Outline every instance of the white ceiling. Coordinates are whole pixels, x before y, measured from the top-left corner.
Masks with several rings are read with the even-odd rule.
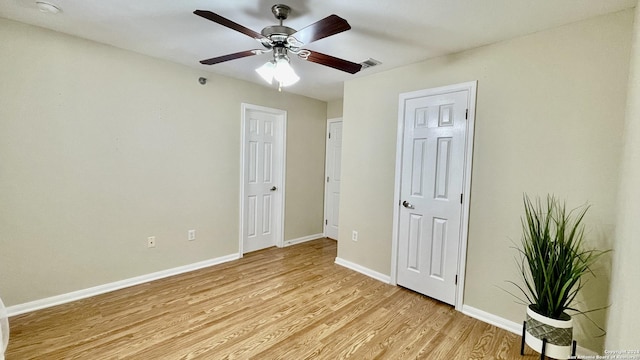
[[[210,66],[200,65],[199,60],[261,47],[259,43],[247,36],[192,14],[195,9],[209,10],[258,32],[266,26],[277,23],[269,8],[279,1],[292,7],[292,13],[284,24],[295,29],[300,29],[331,14],[336,14],[348,21],[353,29],[309,44],[306,48],[355,62],[361,62],[369,58],[381,61],[382,65],[362,71],[354,75],[292,57],[291,64],[303,80],[284,90],[326,101],[342,98],[342,83],[349,79],[443,55],[453,53],[635,6],[637,0],[398,0],[394,1],[354,0],[326,0],[322,1],[298,0],[85,0],[46,0],[64,9],[62,13],[55,15],[43,13],[36,8],[34,0],[0,0],[0,17],[11,19],[47,28],[200,69],[205,77],[208,71],[266,85],[253,70],[269,59],[271,54],[248,57]]]

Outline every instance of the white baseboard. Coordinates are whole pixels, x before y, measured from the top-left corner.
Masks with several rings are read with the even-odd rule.
[[[522,334],[522,323],[518,323],[511,321],[490,313],[475,308],[468,305],[462,305],[462,313],[469,316],[484,322],[516,334]]]
[[[320,233],[319,234],[315,234],[302,237],[294,239],[292,239],[284,241],[284,247],[289,246],[297,244],[322,238],[324,237],[324,234]]]
[[[476,308],[466,305],[462,305],[462,313],[469,316],[484,322],[516,334],[520,336],[522,335],[523,324],[514,322]],[[597,356],[598,354],[588,349],[578,346],[577,345],[576,353],[581,356]]]
[[[363,274],[380,281],[389,284],[390,282],[390,276],[375,271],[365,267],[338,257],[336,257],[335,262],[337,264],[355,271]]]
[[[240,255],[237,253],[187,265],[135,277],[114,282],[89,288],[25,303],[7,307],[7,312],[9,317],[50,307],[83,299],[136,285],[204,268],[239,259]]]

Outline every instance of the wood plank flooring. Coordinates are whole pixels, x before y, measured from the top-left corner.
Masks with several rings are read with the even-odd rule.
[[[11,318],[11,336],[6,360],[42,359],[348,359],[537,359],[530,349],[524,358],[519,355],[520,340],[518,336],[463,315],[451,307],[400,287],[388,285],[335,264],[336,241],[321,239],[285,248],[272,248],[248,254],[239,260]]]

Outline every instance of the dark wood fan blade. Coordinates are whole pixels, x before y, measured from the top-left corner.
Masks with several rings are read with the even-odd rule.
[[[295,38],[305,44],[308,44],[314,41],[351,29],[351,27],[346,20],[334,14],[329,16],[298,31],[292,35]]]
[[[204,10],[195,10],[193,13],[204,18],[212,21],[229,28],[239,32],[256,39],[260,39],[264,37],[263,35],[221,16],[210,11]]]
[[[207,65],[211,65],[231,60],[237,59],[254,55],[256,55],[256,51],[254,50],[247,50],[249,51],[245,51],[226,55],[218,57],[208,59],[200,61],[201,64]]]
[[[330,67],[353,74],[359,72],[362,68],[362,64],[355,63],[328,55],[316,52],[310,51],[310,54],[307,59],[309,61]]]

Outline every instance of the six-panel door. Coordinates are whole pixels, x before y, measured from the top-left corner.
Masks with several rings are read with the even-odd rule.
[[[405,101],[401,186],[400,192],[401,204],[398,244],[398,265],[397,284],[450,304],[454,304],[455,300],[457,263],[461,226],[461,196],[463,187],[466,122],[465,115],[467,107],[468,91],[460,91],[450,93],[416,98]]]

